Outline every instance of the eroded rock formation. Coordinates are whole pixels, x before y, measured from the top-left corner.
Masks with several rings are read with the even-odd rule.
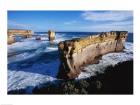
[[[16,29],[8,29],[7,36],[8,34],[8,44],[11,44],[15,42],[15,38],[18,34],[19,35],[23,37],[28,38],[32,37],[32,33],[33,35],[32,30],[28,30]]]
[[[13,36],[20,35],[24,37],[28,38],[32,36],[32,30],[28,30],[16,29],[8,29],[8,36]]]
[[[98,57],[110,52],[114,52],[123,51],[124,47],[124,44],[127,37],[128,33],[127,31],[112,31],[110,32],[103,33],[96,35],[94,35],[83,38],[68,40],[60,42],[58,45],[60,60],[61,63],[60,64],[58,76],[58,78],[63,78],[70,79],[74,78],[78,76],[83,66],[89,64],[94,63],[95,59],[96,61]]]
[[[51,43],[53,43],[53,42],[55,39],[55,32],[51,30],[49,30],[48,33],[48,38]]]

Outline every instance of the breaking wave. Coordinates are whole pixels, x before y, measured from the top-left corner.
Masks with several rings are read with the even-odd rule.
[[[57,34],[56,37],[55,44],[51,46],[47,38],[46,39],[45,41],[39,40],[39,41],[34,38],[25,39],[20,42],[17,42],[11,45],[8,45],[8,91],[30,87],[34,87],[38,85],[46,82],[56,80],[56,75],[57,75],[60,62],[59,61],[57,43],[59,43],[61,41],[69,39],[73,37],[74,38],[77,36],[68,37],[64,34]],[[106,67],[110,66],[111,65],[115,65],[121,62],[134,59],[133,58],[133,43],[127,42],[126,42],[124,51],[123,52],[115,53],[110,53],[102,56],[102,58],[99,62],[98,64],[94,64],[84,67],[84,72],[81,72],[81,73],[77,79],[85,78],[96,75],[96,72],[103,73]]]
[[[115,53],[111,53],[104,55],[103,54],[101,61],[100,59],[98,64],[92,64],[85,67],[84,68],[84,72],[81,72],[81,73],[78,78],[78,79],[85,78],[96,75],[96,72],[103,73],[105,69],[109,66],[114,66],[119,63],[121,62],[128,61],[133,59],[133,44],[128,42],[125,44],[125,48],[123,52]]]

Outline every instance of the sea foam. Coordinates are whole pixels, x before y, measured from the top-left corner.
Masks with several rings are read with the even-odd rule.
[[[55,46],[50,46],[49,42],[47,40],[45,41],[38,41],[34,39],[30,38],[28,39],[22,40],[22,42],[17,42],[11,45],[8,45],[8,91],[20,89],[25,89],[30,87],[34,88],[34,87],[47,82],[57,80],[56,77],[56,76],[58,72],[60,62],[57,54],[55,55],[49,55],[56,58],[52,58],[54,59],[48,58],[51,60],[45,61],[38,61],[38,59],[33,62],[27,63],[34,58],[38,58],[42,55],[45,55],[52,52],[58,51],[57,45]],[[123,52],[115,53],[110,53],[102,56],[102,58],[99,62],[98,64],[94,64],[84,67],[84,72],[81,72],[77,79],[85,78],[96,75],[96,72],[103,73],[106,67],[115,65],[121,62],[122,62],[134,59],[133,58],[133,44],[131,43],[126,42],[124,51]],[[55,40],[56,45],[59,41],[65,40],[68,38],[62,38],[61,36],[57,36],[57,37],[59,39]],[[48,59],[47,57],[43,59]],[[22,63],[19,62],[23,61],[22,62]]]

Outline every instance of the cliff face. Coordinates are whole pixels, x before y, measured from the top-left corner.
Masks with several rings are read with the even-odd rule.
[[[8,39],[8,44],[11,44],[15,42],[15,38],[13,37],[8,37],[7,41]]]
[[[30,30],[23,30],[13,29],[9,29],[8,32],[8,36],[20,35],[26,37],[27,37],[27,38],[32,36],[32,31]]]
[[[78,76],[82,68],[82,66],[92,63],[97,60],[98,57],[102,56],[102,55],[110,52],[114,52],[123,51],[124,47],[124,44],[128,34],[126,31],[110,31],[112,32],[101,33],[101,34],[89,36],[85,38],[75,39],[65,41],[61,42],[58,44],[60,59],[61,62],[58,75],[58,78],[74,78]]]
[[[8,35],[8,44],[11,44],[15,42],[15,40],[14,36],[19,35],[24,36],[22,37],[28,38],[32,36],[32,31],[30,30],[25,30],[13,29],[9,29],[7,33]]]

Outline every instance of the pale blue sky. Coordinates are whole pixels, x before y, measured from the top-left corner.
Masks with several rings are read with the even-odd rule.
[[[50,29],[52,29],[56,31],[69,31],[88,32],[98,32],[116,30],[133,32],[133,12],[131,11],[8,11],[8,28],[17,29],[31,29],[34,31],[47,31]]]

